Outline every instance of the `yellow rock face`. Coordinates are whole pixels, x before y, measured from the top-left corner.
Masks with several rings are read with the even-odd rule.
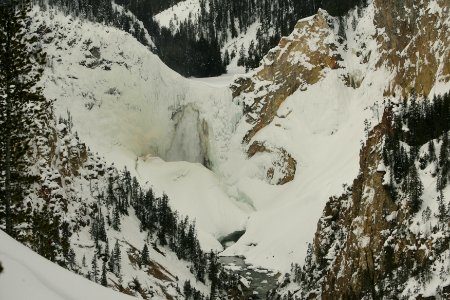
[[[391,79],[387,79],[384,88],[384,96],[405,96],[413,92],[419,95],[428,96],[434,86],[439,82],[448,82],[450,78],[450,17],[448,0],[435,0],[432,6],[429,1],[405,0],[374,0],[372,5],[374,6],[373,23],[377,31],[369,38],[377,44],[377,53],[366,50],[364,42],[359,43],[361,49],[347,49],[346,34],[339,29],[339,25],[352,23],[345,17],[340,20],[330,16],[321,9],[316,15],[299,21],[290,36],[281,38],[278,46],[271,50],[264,58],[261,66],[251,75],[239,78],[232,85],[234,99],[243,103],[243,110],[250,128],[243,137],[243,144],[264,143],[257,140],[256,134],[273,121],[282,103],[297,90],[304,91],[325,77],[329,71],[339,69],[340,77],[344,84],[353,88],[366,88],[368,85],[360,86],[367,74],[359,74],[355,77],[344,58],[349,51],[356,51],[358,63],[362,65],[372,63],[375,69],[366,69],[370,72],[382,68],[392,74]],[[287,153],[294,161],[288,164],[280,162],[276,168],[281,166],[286,174],[295,174],[296,161]],[[278,183],[281,184],[291,181],[295,176],[290,176]],[[282,145],[275,145],[276,148],[282,149]],[[268,178],[270,182],[270,172]]]

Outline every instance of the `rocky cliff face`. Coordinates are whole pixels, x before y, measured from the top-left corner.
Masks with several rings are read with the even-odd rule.
[[[263,60],[261,67],[251,74],[237,79],[232,86],[235,101],[242,105],[248,127],[247,131],[243,138],[243,144],[262,143],[257,134],[279,117],[279,109],[288,97],[295,93],[303,92],[333,74],[337,74],[338,80],[346,85],[355,89],[383,89],[384,96],[405,96],[412,92],[426,96],[442,87],[449,81],[450,57],[448,30],[450,26],[449,9],[448,1],[442,0],[430,1],[389,1],[375,0],[369,2],[367,7],[358,7],[343,18],[334,18],[321,9],[315,16],[299,21],[290,36],[282,38],[278,46],[270,51]],[[378,86],[372,86],[375,72],[384,72],[384,83]],[[295,173],[292,168],[282,170],[289,174]],[[278,183],[284,183],[292,180],[292,176]],[[283,150],[282,145],[272,145],[275,148]],[[380,102],[384,99],[372,99]]]
[[[303,267],[294,266],[292,278],[286,277],[281,289],[286,295],[301,299],[393,299],[401,296],[410,299],[447,299],[450,290],[449,245],[450,241],[449,220],[450,209],[444,208],[449,205],[442,201],[441,208],[436,208],[435,201],[448,196],[449,188],[441,190],[440,196],[434,197],[436,184],[440,175],[433,174],[436,166],[428,167],[424,165],[420,167],[419,176],[425,184],[420,209],[412,210],[412,197],[405,189],[405,185],[410,185],[411,175],[401,180],[401,191],[395,191],[395,184],[389,183],[393,170],[384,166],[382,151],[386,137],[393,135],[393,112],[386,109],[381,123],[372,130],[360,153],[360,174],[341,197],[330,197],[317,226],[315,237]],[[419,152],[419,157],[426,157],[426,144]],[[413,165],[418,163],[414,158],[410,158]],[[431,139],[430,143],[440,143]],[[448,147],[441,143],[440,147]]]
[[[429,127],[430,136],[418,145],[411,145],[405,140],[401,142],[406,152],[417,146],[417,158],[411,153],[410,162],[417,169],[424,186],[419,209],[412,209],[412,196],[403,191],[411,187],[410,176],[398,179],[402,186],[399,192],[392,188],[393,169],[384,165],[383,150],[387,137],[393,135],[394,117],[405,113],[391,107],[385,110],[382,118],[368,134],[360,152],[359,175],[341,196],[329,198],[318,223],[316,233],[303,266],[293,266],[292,272],[281,284],[278,292],[288,298],[303,299],[392,299],[400,297],[411,299],[448,299],[450,287],[448,261],[450,240],[448,219],[442,218],[437,221],[438,215],[449,214],[448,200],[441,202],[441,213],[437,211],[436,200],[448,198],[449,188],[436,192],[439,181],[439,163],[430,167],[420,163],[428,154],[427,143],[444,147],[442,139],[432,135],[433,128]],[[448,92],[449,84],[450,51],[449,42],[450,6],[448,1],[389,1],[373,0],[365,10],[360,8],[339,21],[320,11],[315,17],[298,22],[295,32],[266,57],[265,63],[251,78],[241,79],[243,85],[235,89],[236,98],[243,102],[249,128],[243,142],[256,141],[259,132],[275,118],[278,107],[292,93],[306,90],[335,70],[344,84],[355,89],[371,90],[375,72],[382,70],[385,75],[384,84],[376,86],[383,90],[383,97],[372,101],[397,100],[401,97],[412,99]],[[270,80],[265,74],[275,74],[273,82],[277,82],[276,88],[266,95],[258,96],[257,87]],[[368,35],[361,34],[357,29],[363,21],[374,25]],[[287,71],[287,78],[277,81],[277,67]],[[312,39],[320,42],[320,48],[310,47]],[[294,56],[303,57],[301,62],[287,59]],[[307,28],[307,32],[298,36],[301,27]],[[322,33],[313,38],[315,30]]]
[[[413,91],[421,95],[428,95],[436,84],[448,82],[450,78],[450,52],[448,47],[450,40],[448,33],[450,25],[449,14],[449,2],[445,0],[427,1],[402,1],[398,0],[394,1],[377,0],[373,3],[376,7],[374,23],[378,29],[378,34],[375,38],[382,54],[377,66],[385,65],[393,71],[394,78],[386,90],[386,95],[394,95],[395,93],[405,96]]]
[[[336,49],[337,42],[333,34],[333,19],[324,11],[320,10],[317,15],[305,20],[300,21],[295,27],[294,32],[288,37],[282,38],[278,47],[270,51],[263,61],[263,66],[256,71],[252,76],[239,78],[232,86],[233,96],[238,103],[242,103],[246,120],[251,126],[243,138],[243,143],[248,144],[253,140],[248,151],[248,156],[253,157],[257,152],[276,153],[281,160],[289,163],[279,163],[273,162],[267,173],[267,179],[271,182],[275,168],[285,175],[275,183],[282,184],[292,181],[294,177],[297,163],[295,159],[280,146],[272,146],[271,151],[265,147],[258,147],[262,143],[253,137],[263,128],[274,120],[282,103],[298,89],[305,90],[308,85],[317,83],[324,75],[327,68],[335,69],[339,67],[338,63],[341,59]]]
[[[385,133],[389,130],[391,119],[389,115],[385,115],[382,123],[374,128],[360,154],[360,174],[346,194],[339,197],[332,197],[325,207],[323,216],[319,221],[313,245],[314,256],[320,268],[325,265],[329,267],[323,279],[323,286],[332,288],[324,288],[322,292],[323,299],[350,298],[361,298],[362,294],[366,293],[373,296],[377,295],[375,291],[370,290],[374,282],[383,278],[386,271],[385,264],[375,270],[376,261],[384,261],[384,244],[387,237],[380,233],[385,232],[387,236],[398,225],[385,217],[397,211],[398,207],[387,190],[383,185],[384,172],[377,167],[382,163],[381,151],[380,147]],[[403,216],[398,216],[403,220]]]

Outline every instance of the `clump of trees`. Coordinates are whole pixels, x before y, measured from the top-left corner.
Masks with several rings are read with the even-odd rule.
[[[31,1],[16,1],[12,0],[0,3],[0,150],[0,224],[5,231],[12,236],[16,234],[14,226],[25,218],[24,208],[20,207],[22,202],[24,189],[36,179],[27,175],[26,168],[28,163],[26,159],[26,153],[29,148],[29,143],[35,132],[38,119],[42,117],[41,112],[47,108],[40,88],[36,86],[43,71],[42,65],[45,61],[45,55],[41,50],[37,41],[37,36],[29,31],[30,19],[27,14],[31,6]]]
[[[315,14],[320,7],[324,9],[334,16],[342,16],[357,5],[364,5],[367,0],[348,0],[344,1],[318,0],[297,1],[291,0],[200,0],[200,12],[197,20],[192,16],[168,28],[159,26],[152,18],[158,13],[180,2],[180,0],[169,1],[153,0],[119,0],[115,1],[125,9],[117,9],[111,1],[83,0],[70,1],[66,0],[37,1],[41,7],[55,7],[67,14],[116,27],[130,33],[139,41],[145,45],[150,46],[146,32],[151,36],[156,48],[153,49],[170,68],[185,76],[204,77],[221,75],[226,72],[226,67],[234,57],[238,56],[238,65],[243,66],[248,70],[259,66],[261,58],[272,48],[277,45],[281,37],[289,34],[299,19]],[[230,38],[236,38],[239,34],[247,32],[251,25],[258,21],[261,25],[254,40],[247,49],[243,48],[222,52],[222,48]],[[128,12],[133,12],[134,18]]]
[[[431,100],[418,101],[414,95],[399,104],[395,109],[391,133],[386,135],[383,153],[384,164],[391,169],[389,187],[394,200],[400,191],[409,197],[411,212],[415,213],[420,210],[423,186],[418,175],[417,167],[424,169],[431,163],[436,164],[435,175],[437,179],[437,191],[441,193],[450,181],[450,147],[448,133],[450,129],[450,94],[446,93],[440,96],[436,96]],[[423,145],[427,145],[428,153],[419,157],[419,150]],[[436,153],[435,139],[440,140],[440,151]]]

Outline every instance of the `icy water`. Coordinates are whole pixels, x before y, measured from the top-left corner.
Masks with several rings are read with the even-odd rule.
[[[241,284],[240,288],[244,294],[244,298],[239,299],[267,299],[267,294],[270,290],[275,288],[279,274],[269,270],[251,265],[245,263],[244,259],[240,257],[236,257],[220,257],[220,261],[225,268],[239,275]]]

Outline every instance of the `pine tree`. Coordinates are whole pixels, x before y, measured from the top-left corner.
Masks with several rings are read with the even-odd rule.
[[[68,252],[66,257],[67,259],[67,266],[71,269],[72,269],[76,266],[75,265],[76,256],[74,251],[71,247]]]
[[[64,257],[65,256],[67,256],[69,252],[70,246],[69,238],[71,234],[70,231],[69,225],[67,221],[63,221],[61,225],[61,244]]]
[[[108,261],[109,257],[109,241],[107,238],[105,244],[105,253],[104,251],[105,260]]]
[[[225,67],[230,64],[230,56],[227,48],[224,53],[223,64]]]
[[[438,191],[444,189],[447,185],[449,180],[450,172],[450,152],[449,154],[450,145],[447,132],[445,132],[442,137],[442,144],[440,150],[439,156],[440,178],[438,187]]]
[[[101,283],[100,281],[101,285],[102,285],[106,287],[107,286],[106,269],[106,263],[107,262],[103,261],[102,271],[101,278]]]
[[[32,34],[27,27],[31,21],[27,13],[31,7],[31,0],[11,0],[0,3],[0,141],[0,200],[5,208],[5,229],[8,234],[13,234],[13,218],[11,208],[13,204],[21,199],[20,187],[23,176],[23,167],[20,163],[23,159],[26,151],[28,142],[32,136],[32,131],[28,130],[32,124],[33,110],[46,99],[42,96],[41,88],[35,86],[40,79],[43,71],[41,67],[45,61],[45,56],[37,45],[37,36]]]
[[[111,176],[108,181],[107,196],[107,204],[110,205],[114,204],[116,202],[116,198],[114,192],[113,184],[113,180]]]
[[[437,198],[438,206],[438,214],[437,216],[440,223],[443,224],[448,220],[447,209],[444,203],[444,196],[442,192],[441,193]]]
[[[188,280],[184,282],[183,291],[185,298],[187,299],[191,298],[192,294],[192,287],[190,281],[189,282]]]
[[[242,43],[239,53],[239,57],[237,63],[238,66],[244,66],[246,61],[246,56],[245,54],[246,50],[243,44]]]
[[[113,252],[114,260],[114,271],[115,275],[119,277],[121,272],[121,255],[120,246],[118,242],[118,240],[116,240],[116,241]]]
[[[114,250],[111,250],[111,253],[109,257],[108,264],[108,268],[110,272],[114,272],[115,264],[115,259]]]
[[[92,267],[92,276],[93,276],[92,278],[94,282],[97,282],[98,272],[97,258],[96,255],[94,255],[91,263]]]
[[[82,266],[84,267],[88,266],[86,264],[86,259],[85,255],[83,255],[82,262]]]
[[[147,245],[148,244],[144,244],[144,245],[141,255],[141,260],[142,264],[147,265],[148,265],[150,261],[149,260],[149,251]]]
[[[208,277],[211,281],[210,299],[212,300],[217,298],[218,282],[218,269],[219,267],[217,257],[215,253],[211,250],[210,255],[210,261],[208,273]]]
[[[119,212],[118,205],[115,205],[113,212],[112,225],[113,229],[117,231],[120,231],[120,224],[121,226],[120,216]]]
[[[436,161],[436,155],[434,142],[432,139],[428,144],[428,155],[429,161],[430,163],[434,161]]]
[[[414,164],[412,164],[409,170],[408,190],[408,194],[410,198],[410,207],[411,211],[413,214],[418,212],[422,203],[422,199],[421,198],[423,191],[423,185],[420,179],[416,168]]]

